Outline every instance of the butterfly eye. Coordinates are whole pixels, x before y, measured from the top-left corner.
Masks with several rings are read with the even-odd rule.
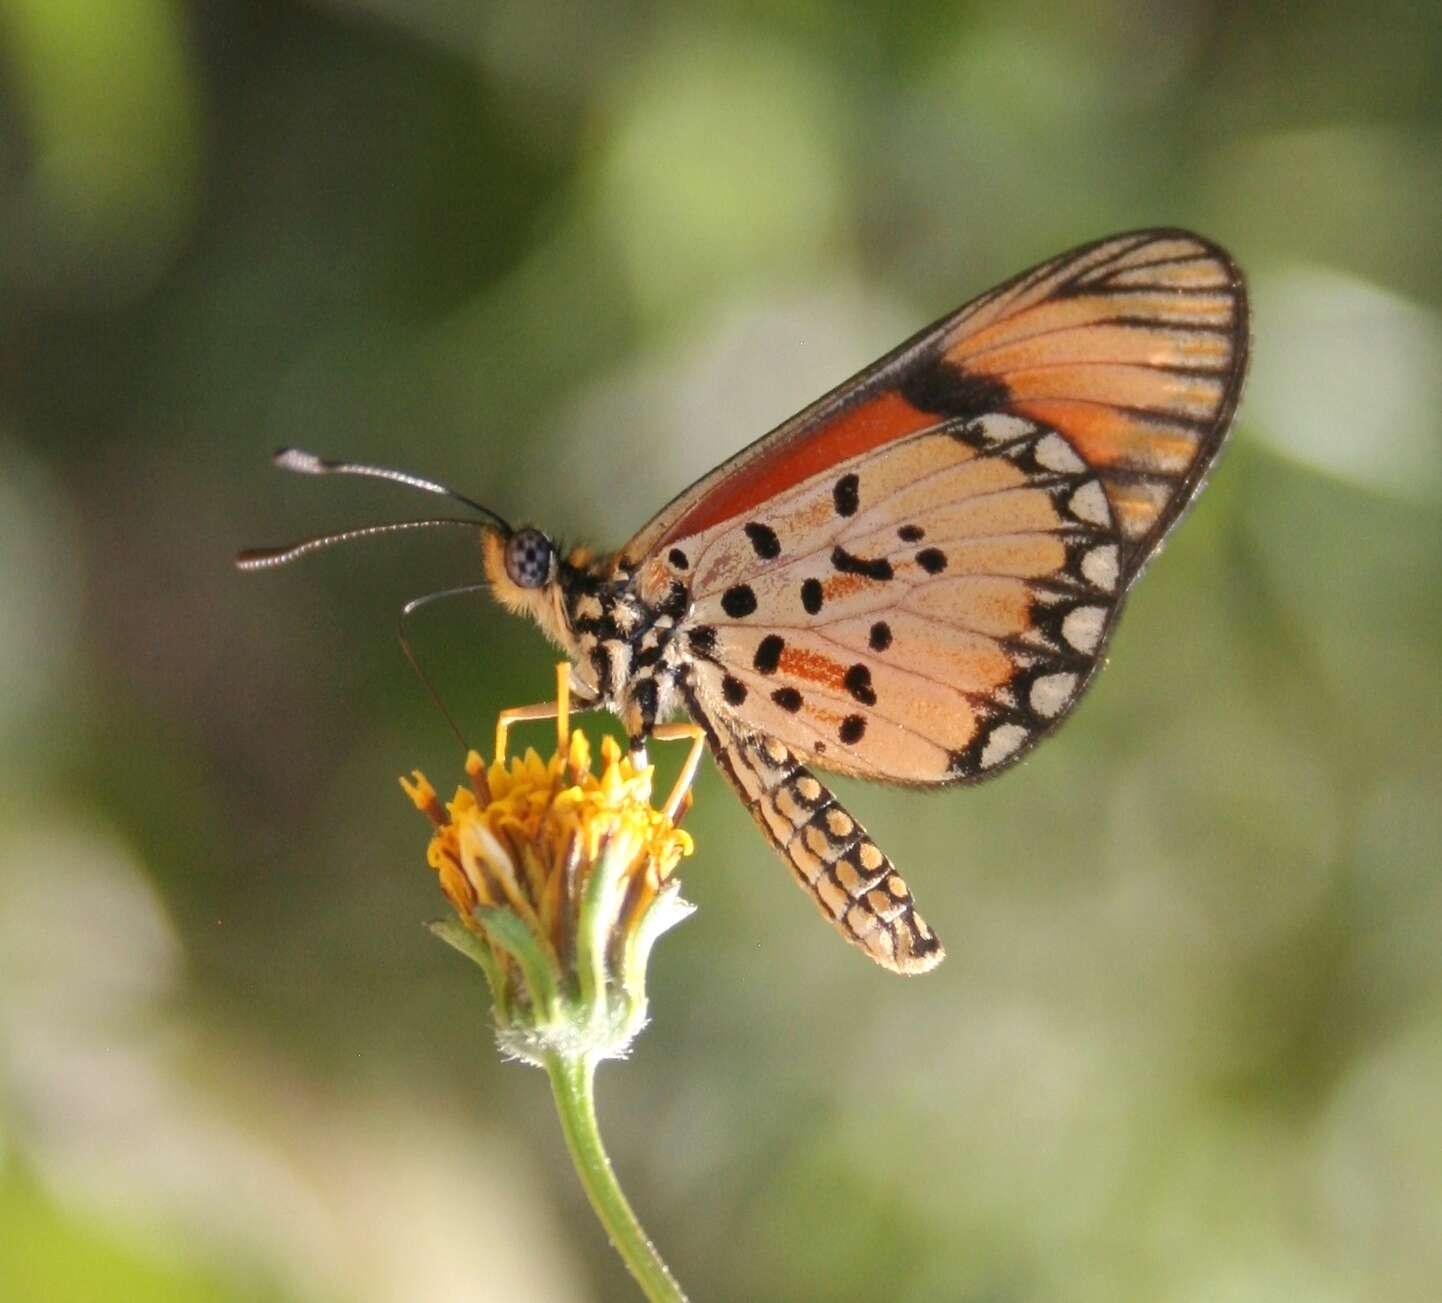
[[[517,586],[527,589],[541,588],[552,576],[553,548],[548,538],[539,531],[531,528],[523,528],[514,533],[506,543],[505,563],[508,576]]]

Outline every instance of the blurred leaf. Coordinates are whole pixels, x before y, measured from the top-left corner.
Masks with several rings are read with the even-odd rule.
[[[10,274],[46,294],[122,297],[141,292],[163,269],[196,209],[200,152],[197,100],[185,21],[178,0],[0,0],[0,30],[9,33],[13,71],[21,90],[19,105],[28,127],[34,166],[26,205],[11,211],[11,235],[22,242],[6,254]]]

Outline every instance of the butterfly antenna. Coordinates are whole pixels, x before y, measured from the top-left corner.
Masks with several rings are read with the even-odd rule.
[[[312,475],[343,474],[386,480],[427,492],[447,497],[491,519],[508,535],[515,531],[498,513],[442,483],[393,468],[325,458],[298,448],[281,448],[274,454],[273,459],[277,467],[297,473]]]
[[[273,568],[288,564],[310,553],[337,544],[380,535],[444,526],[457,526],[475,530],[478,526],[474,520],[455,518],[435,518],[421,520],[396,522],[360,527],[313,537],[282,547],[245,549],[236,554],[235,566],[244,572]]]

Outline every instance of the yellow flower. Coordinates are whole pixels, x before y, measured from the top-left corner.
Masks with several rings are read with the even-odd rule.
[[[498,1040],[505,1053],[543,1066],[556,1054],[597,1059],[621,1056],[646,1020],[645,970],[654,939],[692,911],[680,897],[675,868],[693,849],[691,837],[651,803],[653,769],[635,767],[611,736],[601,740],[602,772],[593,774],[590,743],[581,731],[570,732],[563,715],[556,752],[545,761],[533,750],[507,763],[501,755],[487,767],[473,750],[465,762],[467,781],[444,806],[419,770],[401,786],[435,826],[427,857],[463,926],[437,924],[435,931],[483,967],[493,990]]]

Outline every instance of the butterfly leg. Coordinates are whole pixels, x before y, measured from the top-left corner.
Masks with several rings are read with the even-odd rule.
[[[913,975],[934,968],[945,956],[942,944],[916,910],[910,891],[890,861],[832,793],[776,739],[757,734],[744,734],[724,718],[707,716],[694,697],[690,704],[704,726],[719,767],[737,791],[761,829],[821,911],[845,939],[865,951],[876,963],[891,971]]]
[[[507,755],[509,729],[516,724],[556,718],[560,716],[560,707],[558,701],[546,702],[517,707],[506,708],[498,714],[495,737],[495,759],[504,763]]]
[[[572,711],[592,710],[597,704],[594,699],[574,693],[571,680],[571,665],[563,661],[557,664],[557,696],[555,700],[523,706],[507,708],[498,713],[495,738],[495,758],[503,763],[506,759],[509,728],[516,724],[556,718],[558,724],[558,747],[563,750],[569,742],[569,716]]]
[[[689,740],[691,745],[682,769],[664,806],[665,816],[675,823],[683,805],[690,792],[705,745],[705,734],[702,728],[694,724],[672,724],[657,726],[650,735],[658,741]]]

